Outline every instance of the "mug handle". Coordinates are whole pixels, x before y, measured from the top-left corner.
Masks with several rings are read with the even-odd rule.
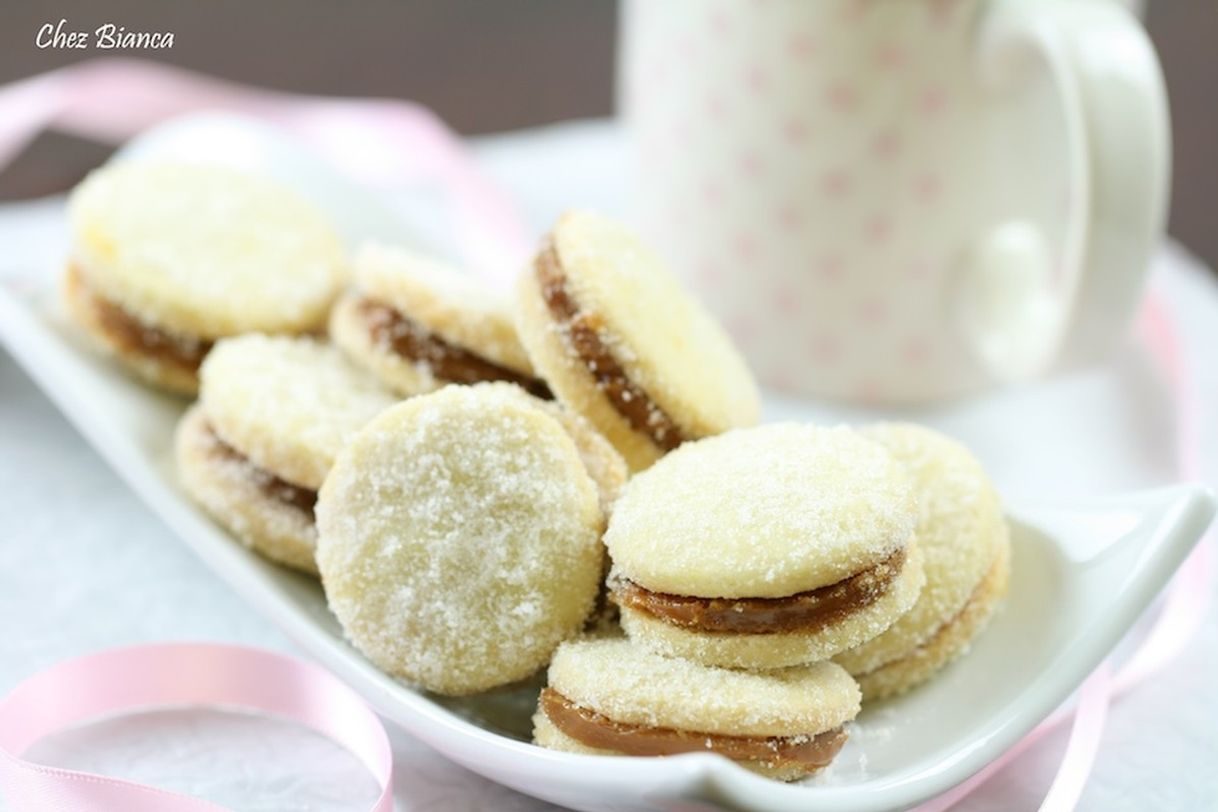
[[[1069,212],[1056,280],[1050,253],[1038,228],[1027,222],[1007,222],[992,229],[966,255],[953,302],[957,323],[981,364],[996,380],[1013,381],[1035,377],[1054,365],[1071,366],[1101,357],[1130,322],[1139,299],[1151,256],[1164,232],[1170,164],[1170,136],[1166,91],[1154,49],[1138,20],[1113,0],[993,0],[977,27],[977,65],[982,85],[997,91],[1022,79],[1037,65],[1047,66],[1059,94],[1064,117],[1070,195]]]

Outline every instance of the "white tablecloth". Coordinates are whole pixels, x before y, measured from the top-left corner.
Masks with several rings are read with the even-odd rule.
[[[71,656],[115,645],[152,641],[221,640],[292,651],[293,646],[207,569],[145,509],[48,402],[8,355],[0,350],[0,695],[32,672]],[[965,438],[977,449],[1010,499],[1066,498],[1159,484],[1172,479],[1172,412],[1155,372],[1133,345],[1107,366],[918,416]],[[366,808],[376,791],[369,775],[336,745],[292,725],[220,713],[168,711],[112,720],[46,739],[31,754],[45,761],[148,781],[248,810],[357,810]],[[1200,637],[1171,668],[1114,706],[1094,774],[1080,808],[1091,810],[1198,810],[1218,807],[1218,609],[1214,604]],[[475,147],[482,165],[517,196],[530,223],[540,231],[565,207],[578,205],[620,214],[627,209],[621,143],[613,126],[596,121],[483,139]],[[403,733],[393,731],[399,810],[535,810],[547,805],[498,787],[432,753]],[[1154,284],[1173,308],[1193,361],[1206,415],[1218,414],[1218,286],[1196,260],[1169,244],[1158,258]],[[0,206],[0,276],[50,274],[65,250],[61,199]],[[959,807],[964,810],[1033,808],[1051,775],[1065,738],[1058,733],[1039,744]],[[1202,439],[1209,481],[1218,483],[1218,431],[1210,428]]]

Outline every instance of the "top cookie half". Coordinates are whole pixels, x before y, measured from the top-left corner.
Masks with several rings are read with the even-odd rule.
[[[114,304],[139,323],[181,336],[208,341],[245,332],[296,333],[320,328],[342,282],[344,262],[342,243],[319,212],[300,196],[268,180],[229,169],[203,165],[150,163],[107,166],[92,173],[72,194],[69,205],[73,265],[93,294]]]

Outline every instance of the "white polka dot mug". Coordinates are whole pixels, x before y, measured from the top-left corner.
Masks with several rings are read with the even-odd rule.
[[[794,391],[875,402],[914,403],[955,396],[1094,360],[1119,342],[1138,300],[1150,253],[1162,235],[1170,143],[1165,94],[1157,59],[1138,21],[1111,0],[630,0],[623,10],[619,95],[635,161],[638,217],[642,228],[734,335],[764,383]]]

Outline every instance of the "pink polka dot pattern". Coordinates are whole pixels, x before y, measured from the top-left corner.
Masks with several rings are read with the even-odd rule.
[[[969,389],[980,373],[950,332],[942,292],[973,224],[991,213],[972,207],[966,190],[987,156],[961,137],[977,104],[970,40],[973,0],[635,0],[623,78],[623,111],[632,128],[640,187],[640,219],[648,235],[735,337],[764,383],[874,402],[889,398],[917,401],[955,387]]]

